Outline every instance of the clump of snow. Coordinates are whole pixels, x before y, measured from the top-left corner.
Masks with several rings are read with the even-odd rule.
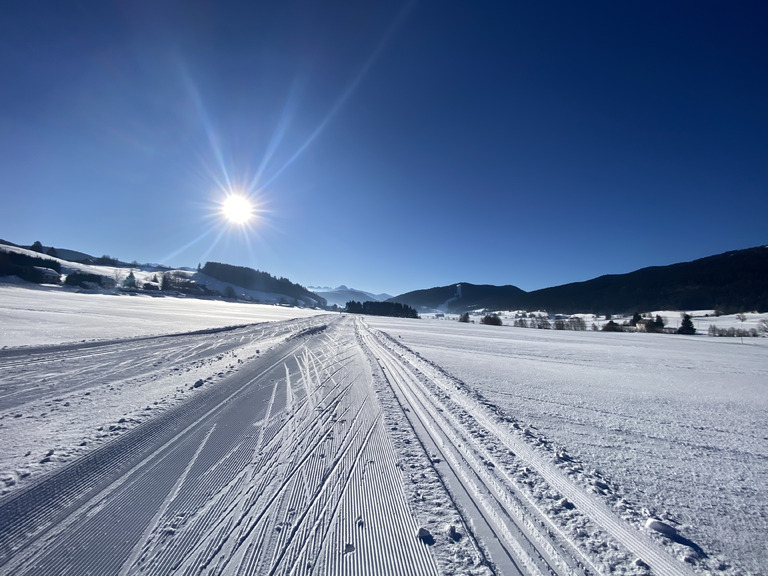
[[[673,527],[657,519],[653,518],[648,518],[645,524],[645,527],[651,530],[653,530],[665,536],[672,537],[677,536],[677,530]]]
[[[428,529],[424,527],[420,527],[417,532],[417,538],[426,544],[430,546],[434,545],[435,540],[432,534]]]

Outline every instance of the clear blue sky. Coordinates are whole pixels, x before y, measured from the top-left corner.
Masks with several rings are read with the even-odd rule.
[[[131,260],[189,267],[210,260],[254,267],[305,285],[346,285],[393,294],[457,282],[512,284],[528,290],[768,243],[768,3],[757,1],[572,2],[338,1],[229,2],[225,1],[30,1],[4,3],[0,24],[0,237],[20,244],[33,241]],[[248,229],[226,226],[215,213],[228,185],[248,193],[260,204],[259,220]]]

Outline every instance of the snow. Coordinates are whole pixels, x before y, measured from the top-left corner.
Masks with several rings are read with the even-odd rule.
[[[72,292],[59,287],[34,287],[0,282],[0,347],[59,344],[65,342],[112,339],[176,333],[269,321],[276,321],[313,316],[322,312],[309,309],[210,300],[142,295],[87,293]]]
[[[33,457],[37,464],[16,464],[2,475],[9,493],[32,479],[29,490],[20,489],[0,515],[0,560],[4,573],[41,574],[64,562],[71,573],[158,574],[203,572],[300,574],[327,573],[457,574],[462,566],[475,564],[471,542],[454,531],[420,538],[421,529],[437,515],[457,524],[456,511],[412,513],[399,456],[387,431],[368,362],[355,343],[354,320],[337,315],[273,323],[211,333],[82,345],[32,349],[28,359],[16,349],[2,351],[4,402],[15,401],[23,415],[1,414],[0,441],[12,454],[2,454],[3,467],[13,458]],[[164,408],[150,403],[145,425],[126,432],[134,423],[132,403],[150,401],[152,394],[177,405]],[[86,492],[85,505],[72,510],[59,495]],[[54,381],[36,385],[26,380],[27,375],[42,376],[50,369]],[[464,559],[458,567],[445,563],[441,547]],[[73,442],[84,433],[86,446],[73,451]],[[61,466],[100,444],[71,467]],[[115,478],[105,490],[101,476],[112,473]],[[126,413],[108,427],[100,423]],[[187,396],[182,404],[167,394]],[[482,568],[461,573],[488,574]],[[77,554],[71,554],[70,542],[76,542]],[[113,474],[109,464],[121,463]]]
[[[540,441],[579,465],[570,467],[572,477],[600,496],[624,517],[642,528],[649,516],[671,526],[708,555],[701,566],[712,571],[733,574],[759,574],[768,561],[763,535],[768,532],[768,377],[768,338],[737,339],[638,333],[575,332],[487,326],[436,320],[409,321],[370,317],[370,325],[386,331],[420,355],[444,369],[512,417]],[[685,558],[693,554],[691,546],[677,546],[677,554]]]
[[[319,314],[312,310],[195,299],[74,292],[60,288],[0,283],[0,385],[5,408],[0,415],[0,492],[11,499],[93,453],[141,436],[143,426],[193,413],[135,463],[126,474],[77,525],[87,531],[90,517],[109,522],[110,493],[140,482],[145,472],[168,487],[133,503],[145,510],[146,523],[120,524],[137,538],[113,560],[126,572],[153,573],[177,555],[188,569],[255,562],[266,572],[271,560],[260,551],[277,545],[276,558],[313,559],[318,569],[380,572],[394,560],[402,573],[490,574],[490,558],[504,574],[504,551],[529,573],[548,573],[552,565],[568,566],[570,571],[631,575],[664,574],[758,575],[768,558],[761,536],[768,531],[767,340],[635,333],[578,332],[497,327],[443,320],[410,320]],[[55,560],[64,524],[9,564],[34,573],[37,550]],[[166,459],[176,477],[162,477],[164,450],[189,456]],[[310,573],[310,564],[291,564],[297,573]],[[243,537],[234,537],[228,526],[243,527]],[[109,541],[122,535],[93,532]],[[766,315],[749,315],[746,322],[757,322]],[[257,536],[264,545],[243,546]],[[81,562],[108,562],[96,556]],[[222,524],[210,519],[223,513]]]

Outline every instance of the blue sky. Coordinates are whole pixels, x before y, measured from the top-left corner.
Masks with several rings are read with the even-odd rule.
[[[189,267],[210,260],[254,267],[305,285],[344,285],[393,294],[457,282],[512,284],[530,290],[768,243],[768,82],[765,2],[458,2],[454,1],[114,2],[30,2],[5,4],[0,27],[0,238],[23,244],[33,241],[131,260]],[[248,228],[226,225],[217,213],[228,188],[248,193],[258,204],[259,216]]]

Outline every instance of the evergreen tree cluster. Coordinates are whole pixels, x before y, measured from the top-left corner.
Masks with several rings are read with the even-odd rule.
[[[224,282],[252,290],[281,294],[293,298],[317,302],[322,306],[326,306],[326,300],[303,287],[285,278],[277,278],[268,273],[246,267],[232,265],[215,262],[206,262],[200,271],[204,274]]]
[[[39,257],[13,252],[0,251],[0,276],[4,275],[15,276],[30,282],[40,283],[44,281],[44,274],[35,267],[49,268],[61,273],[61,268],[60,263],[49,258]]]
[[[346,311],[350,313],[363,314],[404,318],[419,318],[418,314],[415,309],[407,305],[395,302],[381,302],[367,301],[362,303],[354,301],[351,301],[346,303]]]

